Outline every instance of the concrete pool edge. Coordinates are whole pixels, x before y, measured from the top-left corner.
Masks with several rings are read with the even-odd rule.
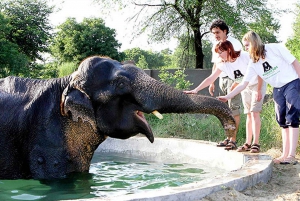
[[[261,182],[268,182],[272,174],[272,168],[273,164],[270,156],[263,154],[240,153],[235,151],[226,151],[222,148],[215,147],[215,143],[204,141],[169,138],[156,138],[152,145],[145,137],[134,137],[126,140],[121,140],[108,138],[105,142],[100,145],[96,152],[109,152],[122,153],[133,157],[137,156],[141,157],[152,158],[156,161],[165,161],[196,162],[199,160],[208,162],[215,166],[222,167],[226,173],[202,181],[184,185],[179,187],[170,188],[166,188],[139,193],[112,197],[103,198],[77,199],[82,200],[114,201],[118,200],[129,201],[145,200],[149,201],[162,200],[198,200],[212,193],[228,188],[233,188],[240,191],[257,184]]]

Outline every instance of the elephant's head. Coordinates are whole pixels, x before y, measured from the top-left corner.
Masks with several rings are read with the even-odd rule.
[[[162,113],[203,113],[212,114],[218,117],[225,129],[228,136],[233,134],[235,127],[235,122],[230,110],[226,104],[214,98],[205,96],[195,95],[188,95],[180,91],[166,85],[150,77],[142,70],[138,68],[133,64],[123,64],[112,59],[95,56],[85,59],[80,65],[77,71],[72,74],[72,80],[67,88],[66,88],[62,99],[61,110],[64,115],[70,115],[76,119],[79,117],[86,121],[90,122],[94,129],[103,135],[115,138],[126,139],[139,133],[145,134],[148,139],[153,143],[154,137],[150,127],[142,113],[151,113],[155,111]]]

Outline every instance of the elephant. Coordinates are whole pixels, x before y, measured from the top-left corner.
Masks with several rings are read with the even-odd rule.
[[[215,115],[220,121],[223,126],[227,136],[232,136],[235,129],[235,121],[228,106],[215,98],[201,95],[189,95],[150,77],[141,69],[132,63],[123,63],[107,57],[97,56],[91,56],[83,60],[76,71],[69,75],[61,78],[41,79],[24,78],[13,76],[0,79],[0,179],[44,179],[48,180],[65,178],[72,173],[85,173],[89,171],[90,163],[95,150],[108,137],[122,139],[126,139],[139,134],[144,134],[152,144],[155,136],[143,114],[155,112],[158,116],[164,113],[201,113]]]

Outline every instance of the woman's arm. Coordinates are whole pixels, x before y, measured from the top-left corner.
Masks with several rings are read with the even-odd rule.
[[[262,87],[264,81],[263,80],[260,76],[257,76],[258,78],[257,93],[257,95],[256,100],[259,101],[262,99],[262,95],[261,91]]]
[[[222,72],[221,70],[217,68],[216,70],[212,72],[212,74],[200,83],[195,89],[188,91],[183,91],[184,93],[191,94],[195,94],[199,91],[208,86],[216,80],[221,73]]]

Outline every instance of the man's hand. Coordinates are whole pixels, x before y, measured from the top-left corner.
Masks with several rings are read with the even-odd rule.
[[[209,84],[209,92],[212,97],[214,95],[215,87],[215,86],[213,82],[210,86]]]

